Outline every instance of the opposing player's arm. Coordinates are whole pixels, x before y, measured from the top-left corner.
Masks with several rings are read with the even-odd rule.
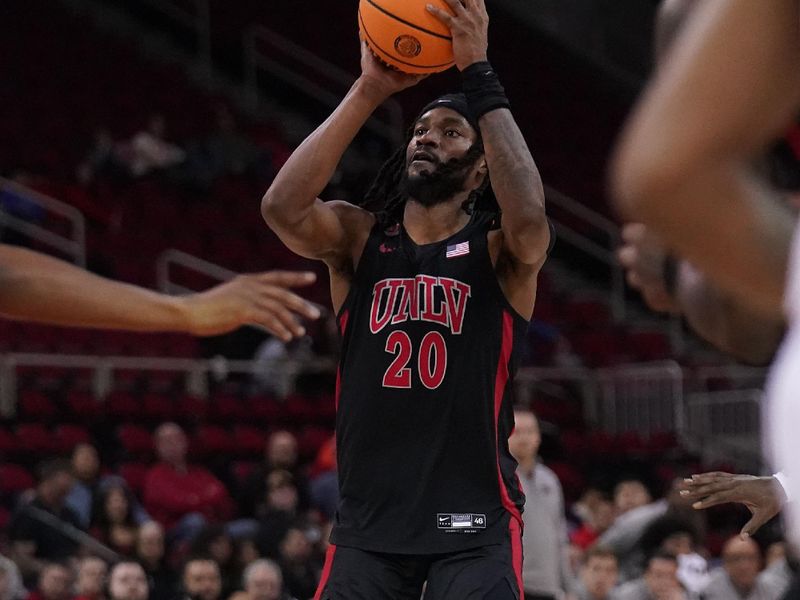
[[[350,255],[351,245],[354,241],[353,228],[368,230],[373,218],[368,212],[346,203],[325,203],[317,198],[328,183],[348,146],[376,108],[394,93],[414,84],[422,78],[391,71],[380,64],[362,42],[361,57],[362,74],[330,117],[298,147],[280,171],[262,201],[262,215],[267,223],[291,250],[306,257],[334,262]]]
[[[744,304],[738,297],[716,285],[686,261],[679,261],[675,297],[686,321],[693,331],[717,348],[748,364],[762,366],[769,364],[777,351],[785,330],[785,320],[755,310]]]
[[[623,135],[612,166],[611,187],[620,210],[629,218],[642,221],[663,237],[665,243],[720,284],[756,308],[780,312],[790,241],[795,219],[773,191],[754,176],[750,161],[793,120],[800,102],[800,37],[797,30],[799,17],[797,0],[758,2],[747,0],[711,0],[699,6],[641,101]]]
[[[318,318],[319,310],[286,288],[311,284],[316,279],[313,273],[276,272],[239,276],[206,292],[184,296],[170,296],[128,284],[103,278],[55,258],[22,248],[0,244],[0,315],[12,318],[59,325],[146,331],[178,331],[201,335],[212,335],[226,332],[247,323],[259,324],[286,340],[305,333],[297,317]]]
[[[631,223],[624,227],[622,233],[623,244],[618,253],[619,261],[625,269],[629,285],[639,290],[648,306],[654,310],[682,315],[689,326],[695,333],[719,349],[748,364],[759,365],[767,364],[775,354],[785,327],[784,320],[760,313],[748,306],[732,293],[721,288],[686,261],[671,257],[657,236],[647,227],[640,223]]]

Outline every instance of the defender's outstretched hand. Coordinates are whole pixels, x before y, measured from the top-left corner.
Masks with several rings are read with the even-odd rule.
[[[785,492],[775,477],[759,477],[748,475],[738,475],[721,472],[711,472],[693,476],[685,481],[681,495],[688,500],[694,500],[693,508],[700,510],[726,503],[742,503],[752,512],[752,517],[741,530],[742,537],[752,535],[762,526],[779,513],[786,500]]]
[[[196,335],[214,335],[228,332],[246,324],[254,324],[262,326],[285,341],[305,335],[305,329],[300,322],[300,318],[317,319],[320,315],[319,310],[313,305],[292,292],[288,288],[307,286],[315,281],[316,276],[310,272],[273,271],[259,274],[240,275],[229,281],[204,292],[183,297],[189,321],[189,331]]]

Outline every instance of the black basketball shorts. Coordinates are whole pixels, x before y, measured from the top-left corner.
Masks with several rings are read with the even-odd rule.
[[[424,600],[522,600],[522,554],[521,533],[518,526],[511,526],[507,543],[484,546],[448,554],[414,555],[377,553],[354,548],[330,545],[319,587],[313,600],[420,600],[424,589]]]

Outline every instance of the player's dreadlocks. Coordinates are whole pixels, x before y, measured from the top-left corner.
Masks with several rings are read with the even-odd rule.
[[[379,223],[389,226],[402,221],[404,208],[407,198],[403,190],[403,181],[406,170],[406,149],[413,135],[413,129],[409,129],[403,145],[398,148],[382,166],[359,205],[375,214]],[[452,159],[439,167],[439,171],[445,174],[460,171],[472,165],[484,151],[483,143],[476,122],[469,115],[461,95],[448,95],[436,100],[424,108],[420,114],[438,106],[452,108],[466,117],[478,134],[478,139],[461,159]],[[499,221],[500,209],[491,188],[488,173],[480,187],[472,191],[462,207],[470,214],[476,211],[493,213]]]

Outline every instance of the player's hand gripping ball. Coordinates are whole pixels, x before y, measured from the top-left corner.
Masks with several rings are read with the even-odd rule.
[[[360,34],[377,57],[390,66],[409,74],[429,74],[446,70],[454,65],[454,60],[451,33],[445,25],[425,8],[429,3],[451,14],[453,13],[444,0],[360,0],[358,17]]]

